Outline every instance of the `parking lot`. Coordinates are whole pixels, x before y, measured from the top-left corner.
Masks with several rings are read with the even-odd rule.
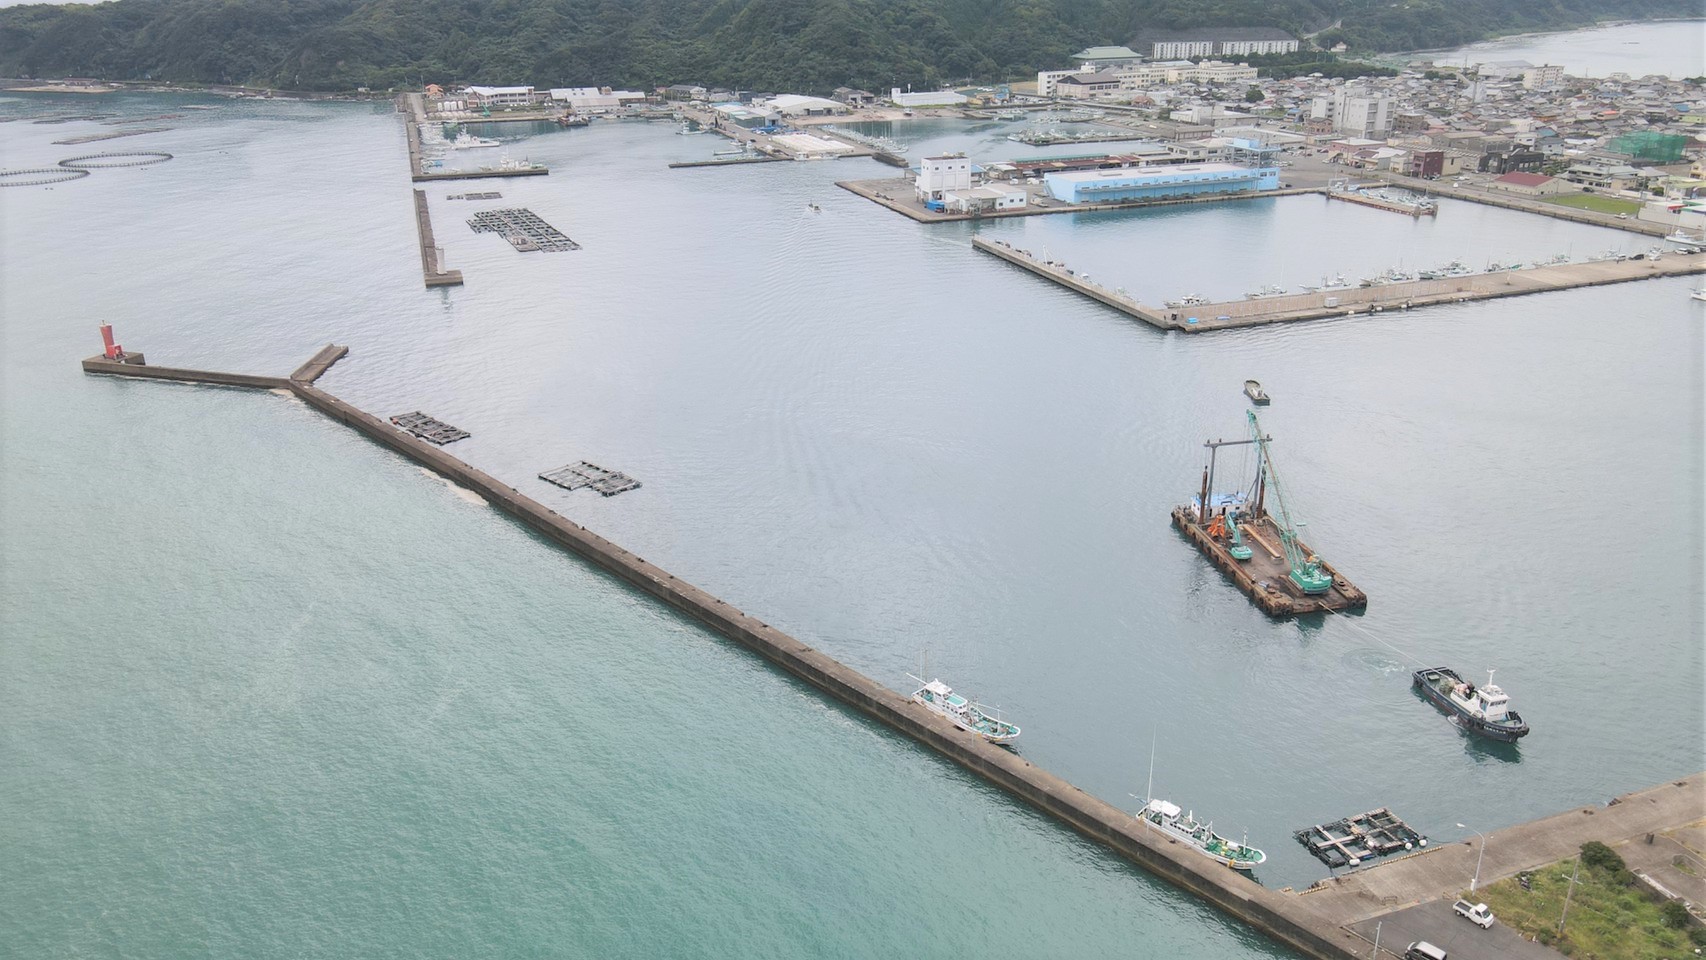
[[[1523,936],[1499,922],[1485,930],[1453,912],[1451,899],[1444,899],[1425,903],[1378,918],[1381,955],[1402,956],[1408,944],[1422,939],[1445,950],[1450,960],[1561,960],[1563,955],[1549,947],[1526,940]],[[1371,919],[1351,925],[1350,929],[1373,942],[1376,935],[1376,919]]]

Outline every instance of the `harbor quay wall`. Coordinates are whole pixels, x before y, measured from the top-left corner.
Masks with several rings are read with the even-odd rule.
[[[1556,218],[1562,220],[1621,230],[1660,238],[1674,228],[1636,219],[1618,220],[1614,216],[1564,205],[1510,196],[1498,196],[1489,191],[1469,190],[1441,181],[1426,181],[1389,172],[1374,171],[1364,173],[1410,190]]]
[[[1179,329],[1183,325],[1168,320],[1161,310],[1143,305],[1137,301],[1067,272],[1066,268],[1041,261],[1032,255],[1000,241],[990,241],[977,236],[972,242],[974,248],[998,257],[1160,329]]]
[[[825,694],[907,736],[1167,882],[1193,894],[1269,936],[1317,960],[1340,960],[1357,955],[1355,936],[1334,926],[1291,894],[1270,891],[1158,832],[1149,831],[1131,814],[1101,800],[1011,752],[958,729],[901,694],[608,541],[486,473],[303,381],[291,381],[288,388],[306,403],[382,445],[477,493],[538,533],[634,587],[691,616]]]
[[[460,270],[442,270],[438,260],[438,255],[425,192],[421,190],[413,190],[413,197],[424,283],[428,289],[445,286],[461,285],[464,281]]]
[[[146,365],[137,363],[126,363],[108,360],[103,355],[82,360],[82,369],[87,373],[122,376],[136,378],[259,389],[288,389],[291,383],[286,378]]]

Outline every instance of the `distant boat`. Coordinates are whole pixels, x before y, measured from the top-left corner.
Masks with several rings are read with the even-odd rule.
[[[1689,234],[1679,227],[1677,230],[1663,238],[1665,242],[1687,245],[1694,245],[1706,243],[1706,237],[1697,237]]]
[[[1177,299],[1163,302],[1166,307],[1172,308],[1193,306],[1206,304],[1210,302],[1206,299],[1199,296],[1192,295],[1188,295]]]
[[[1269,405],[1270,399],[1258,381],[1251,379],[1244,382],[1244,393],[1255,405]]]
[[[496,147],[501,146],[501,142],[495,139],[485,138],[476,136],[466,131],[461,131],[455,139],[450,141],[450,146],[454,149],[467,149]]]
[[[1691,299],[1702,301],[1706,301],[1706,288],[1701,288],[1691,291]]]

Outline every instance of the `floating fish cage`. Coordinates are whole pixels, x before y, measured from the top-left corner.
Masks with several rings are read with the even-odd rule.
[[[641,487],[640,482],[623,473],[606,469],[585,460],[556,469],[540,473],[539,478],[570,491],[589,488],[603,496],[608,497]]]
[[[580,245],[525,208],[510,208],[480,212],[467,222],[474,232],[492,232],[500,234],[518,250],[525,252],[539,250],[551,252],[582,249]]]
[[[502,196],[501,192],[493,191],[475,192],[448,195],[446,200],[481,200],[500,199]]]
[[[394,416],[389,419],[393,424],[419,438],[441,446],[470,437],[470,433],[435,419],[421,412],[415,412]]]
[[[1423,848],[1428,840],[1385,807],[1323,825],[1318,825],[1294,832],[1294,837],[1330,868],[1355,867],[1382,856]]]

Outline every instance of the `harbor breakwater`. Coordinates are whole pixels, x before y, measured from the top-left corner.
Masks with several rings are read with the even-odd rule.
[[[345,354],[345,347],[327,346],[288,379],[176,369],[156,368],[92,358],[82,363],[86,373],[286,389],[319,412],[478,495],[550,541],[627,584],[692,617],[818,691],[908,737],[1167,882],[1190,893],[1274,939],[1317,960],[1336,960],[1365,955],[1364,941],[1304,904],[1296,894],[1269,890],[1162,833],[1147,828],[1141,820],[1008,751],[962,731],[907,697],[577,524],[502,481],[315,386],[313,381]]]

